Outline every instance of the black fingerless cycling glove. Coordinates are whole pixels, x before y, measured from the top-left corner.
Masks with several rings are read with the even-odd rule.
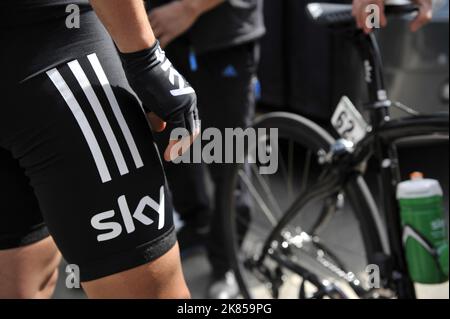
[[[130,85],[142,102],[146,112],[153,112],[168,123],[168,128],[186,128],[190,134],[199,129],[199,122],[197,106],[197,98],[194,90],[182,75],[174,68],[157,41],[153,47],[141,51],[130,53],[119,53],[126,76]]]

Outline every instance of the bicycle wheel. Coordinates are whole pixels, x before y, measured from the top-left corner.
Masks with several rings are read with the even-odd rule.
[[[278,152],[278,171],[271,175],[259,175],[260,163],[247,159],[255,154],[254,149],[267,144],[270,139],[270,134],[258,138],[258,142],[248,145],[245,164],[232,164],[229,168],[229,178],[226,183],[226,192],[222,198],[223,223],[226,231],[228,255],[243,297],[274,298],[285,297],[338,298],[361,297],[369,292],[365,270],[372,256],[382,251],[383,228],[375,205],[367,186],[361,176],[357,175],[348,178],[346,183],[331,189],[314,189],[316,181],[327,180],[323,166],[319,162],[320,156],[327,153],[335,141],[327,132],[309,120],[294,114],[278,112],[265,115],[255,121],[254,129],[278,129],[278,148],[269,148],[269,152]],[[300,209],[280,227],[280,223],[295,203],[301,201]],[[270,234],[275,234],[274,238],[268,242]]]

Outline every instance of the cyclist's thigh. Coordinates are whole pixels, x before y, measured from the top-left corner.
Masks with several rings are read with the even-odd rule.
[[[19,165],[17,160],[13,159],[11,153],[0,147],[0,283],[0,298],[24,298],[49,297],[52,292],[57,275],[57,269],[60,259],[60,255],[53,241],[49,235],[41,214],[36,197],[23,170]]]
[[[83,283],[83,288],[90,298],[147,298],[149,297],[163,299],[185,299],[191,297],[185,284],[180,261],[178,244],[167,253],[163,256],[152,262],[117,274],[89,282]],[[146,277],[151,280],[145,280]]]
[[[122,271],[152,260],[167,252],[175,243],[170,205],[165,190],[165,181],[158,155],[152,140],[152,135],[140,106],[134,96],[119,86],[101,84],[103,74],[96,74],[94,68],[98,67],[98,72],[105,72],[96,56],[92,56],[93,66],[85,56],[58,66],[24,83],[17,92],[18,105],[9,115],[11,124],[4,124],[9,127],[7,138],[12,142],[8,146],[24,168],[39,201],[46,224],[67,261],[79,265],[82,280],[90,280]],[[21,130],[13,130],[20,125]]]
[[[113,46],[105,35],[95,40],[95,31],[87,43],[76,43],[76,39],[71,39],[67,45],[67,55],[41,67],[6,92],[5,104],[0,107],[0,146],[7,149],[20,164],[29,178],[39,203],[44,220],[59,249],[68,262],[79,266],[82,282],[90,281],[116,274],[151,262],[166,254],[176,243],[172,217],[172,209],[159,156],[152,140],[152,134],[139,103],[129,90]],[[70,50],[81,46],[82,50],[78,49],[75,54]]]

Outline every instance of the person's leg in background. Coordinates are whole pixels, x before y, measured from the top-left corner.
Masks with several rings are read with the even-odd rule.
[[[206,53],[198,56],[197,87],[196,87],[199,98],[199,106],[202,119],[203,129],[210,127],[219,128],[223,135],[225,128],[245,128],[250,125],[254,115],[255,103],[255,94],[254,89],[259,52],[259,48],[256,42],[246,44],[213,52]],[[227,177],[227,164],[211,164],[208,165],[215,188],[214,197],[214,209],[211,217],[209,237],[207,241],[208,255],[213,271],[213,281],[210,288],[209,297],[214,298],[226,298],[233,297],[237,292],[237,288],[234,282],[229,277],[230,266],[224,248],[226,244],[221,216],[220,198],[224,193],[224,182]],[[250,214],[250,201],[247,193],[242,190],[236,199],[238,212],[242,217],[248,219]]]
[[[223,132],[225,128],[247,127],[251,123],[254,113],[255,102],[254,87],[258,58],[258,46],[255,42],[203,54],[196,56],[197,68],[193,71],[190,59],[189,45],[179,38],[165,50],[175,67],[182,72],[197,92],[199,112],[202,120],[202,130],[211,127],[218,128]],[[181,249],[189,247],[194,241],[198,243],[203,242],[207,247],[208,255],[213,271],[213,279],[210,296],[214,298],[232,296],[236,291],[235,283],[230,282],[232,293],[227,292],[227,274],[230,268],[224,248],[224,239],[219,202],[220,196],[223,196],[223,186],[226,175],[226,165],[221,163],[208,165],[214,185],[213,203],[216,208],[212,209],[208,196],[208,190],[205,180],[205,166],[201,164],[176,164],[164,162],[165,170],[173,196],[175,208],[185,225],[178,234]],[[241,193],[237,199],[239,213],[245,217],[249,215],[249,202],[247,194]],[[155,134],[159,146],[164,145],[169,136],[162,134]],[[209,225],[208,237],[201,236],[203,228]]]
[[[184,227],[179,229],[177,234],[182,255],[194,247],[200,246],[205,243],[207,233],[209,226],[209,218],[211,210],[211,206],[206,183],[206,169],[203,163],[176,164],[169,162],[164,162],[164,166],[170,189],[172,193],[174,208],[179,215]],[[186,38],[181,37],[170,44],[165,50],[167,55],[179,72],[183,74],[193,87],[198,91],[199,85],[197,78],[197,72],[192,64],[190,48],[189,44]],[[161,152],[166,145],[169,137],[169,132],[155,133],[155,138]],[[199,111],[201,119],[204,111],[201,106],[203,97],[200,93],[199,100]]]

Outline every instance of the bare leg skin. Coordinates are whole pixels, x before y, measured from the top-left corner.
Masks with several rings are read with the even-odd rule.
[[[185,281],[182,271],[178,244],[168,252],[157,260],[141,266],[116,274],[92,281],[81,283],[89,298],[98,298],[107,299],[124,298],[129,299],[133,298],[144,299],[187,299],[191,297]]]
[[[27,299],[36,298],[40,299],[51,298],[55,288],[58,275],[58,266],[61,260],[61,256],[52,238],[49,237],[45,239],[33,244],[19,248],[0,251],[0,299],[10,298],[13,299]]]

